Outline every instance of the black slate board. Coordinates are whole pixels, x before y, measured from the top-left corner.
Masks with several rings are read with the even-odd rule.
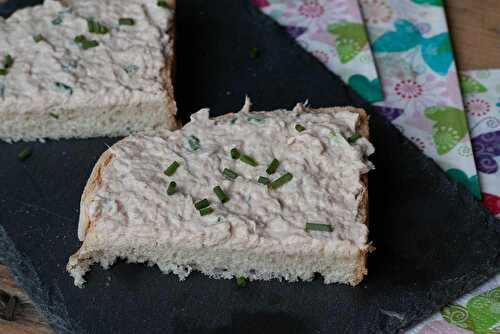
[[[117,139],[70,140],[29,144],[35,153],[24,164],[17,161],[17,153],[28,144],[0,144],[0,259],[10,265],[18,279],[48,316],[51,324],[60,333],[383,333],[393,333],[422,319],[499,271],[500,225],[466,190],[448,179],[431,160],[426,158],[391,125],[376,113],[371,120],[372,139],[378,151],[372,158],[378,169],[370,174],[370,210],[371,238],[378,250],[369,257],[369,276],[356,288],[343,285],[323,285],[320,278],[308,283],[253,282],[241,289],[236,287],[234,281],[212,280],[196,273],[181,283],[173,275],[162,275],[157,268],[119,263],[107,272],[97,267],[87,276],[89,281],[84,290],[76,288],[64,270],[67,259],[79,246],[76,235],[79,197],[93,165],[101,153]],[[211,106],[213,116],[240,109],[245,94],[251,96],[257,110],[291,106],[308,98],[312,106],[346,105],[367,106],[356,95],[320,64],[291,41],[285,32],[243,0],[178,0],[178,59],[176,93],[182,119],[200,107]],[[253,60],[249,54],[252,47],[258,47],[261,56]]]

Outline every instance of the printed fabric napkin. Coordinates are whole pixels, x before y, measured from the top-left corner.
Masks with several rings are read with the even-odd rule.
[[[440,0],[359,0],[365,20],[372,49],[379,72],[385,98],[383,102],[375,103],[375,109],[383,114],[393,122],[407,138],[411,140],[428,156],[434,159],[446,173],[469,189],[476,197],[480,197],[479,184],[461,94],[443,7]]]
[[[488,70],[466,71],[461,73],[461,86],[468,117],[468,121],[473,150],[476,162],[482,195],[482,202],[493,214],[500,218],[500,106],[500,69]]]
[[[370,50],[365,28],[360,10],[356,0],[253,0],[254,4],[258,6],[262,11],[272,17],[294,37],[298,43],[312,54],[330,70],[338,75],[366,100],[372,102],[384,100],[372,54]]]

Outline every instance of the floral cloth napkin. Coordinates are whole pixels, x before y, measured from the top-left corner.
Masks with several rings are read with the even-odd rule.
[[[447,174],[471,190],[476,197],[480,197],[480,191],[460,88],[445,17],[444,9],[440,0],[359,0],[365,20],[372,49],[379,72],[385,98],[383,102],[375,103],[375,110],[381,112],[395,124],[405,136],[411,140],[428,156],[434,159]]]
[[[372,102],[384,100],[372,54],[369,45],[361,13],[356,0],[252,0],[260,9],[272,17],[285,28],[297,41],[301,45],[318,59],[330,70],[338,75],[366,100]]]
[[[476,164],[478,172],[483,204],[495,215],[500,219],[500,69],[488,70],[465,71],[461,73],[461,86],[468,117],[468,122]]]

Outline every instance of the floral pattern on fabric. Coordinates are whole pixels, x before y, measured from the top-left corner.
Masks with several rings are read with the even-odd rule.
[[[365,20],[385,98],[383,102],[376,102],[375,110],[381,112],[427,155],[432,158],[446,171],[453,170],[449,175],[472,190],[476,197],[481,195],[475,183],[469,183],[477,174],[469,133],[449,36],[447,29],[444,11],[441,0],[359,0]],[[394,110],[403,111],[395,114]]]
[[[495,215],[500,216],[499,204],[500,192],[500,102],[500,69],[488,70],[466,71],[461,73],[461,82],[467,114],[472,146],[478,172],[479,181],[483,195],[483,204]]]
[[[254,4],[258,6],[263,12],[272,17],[285,28],[293,38],[333,72],[338,75],[356,91],[361,97],[370,102],[380,101],[384,98],[371,51],[361,13],[357,2],[352,0],[253,0]]]

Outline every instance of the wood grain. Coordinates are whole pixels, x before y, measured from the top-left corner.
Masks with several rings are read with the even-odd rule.
[[[500,68],[500,0],[447,0],[445,4],[448,16],[448,22],[454,46],[455,55],[459,69]],[[17,297],[20,301],[15,314],[15,321],[7,321],[0,318],[0,333],[19,334],[49,334],[53,333],[42,316],[37,311],[26,295],[16,284],[7,267],[0,264],[0,290]],[[1,315],[4,310],[0,310]]]
[[[500,68],[500,0],[447,0],[445,2],[448,18],[448,22],[454,47],[455,55],[459,69],[463,70],[474,69]]]

